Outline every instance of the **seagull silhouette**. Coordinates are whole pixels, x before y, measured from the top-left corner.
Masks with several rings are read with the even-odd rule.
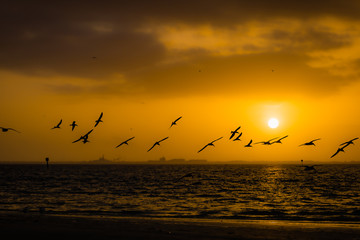
[[[207,144],[202,148],[198,151],[198,153],[204,150],[206,147],[211,146],[215,146],[213,143],[223,138],[224,137],[221,137]]]
[[[148,152],[153,149],[156,145],[159,145],[160,147],[160,142],[164,141],[165,140],[169,138],[167,137],[165,138],[164,138],[154,143],[151,148],[146,152]]]
[[[69,125],[72,127],[72,132],[76,126],[78,126],[76,123],[76,121],[73,121],[72,124]]]
[[[136,137],[132,137],[124,141],[115,147],[117,148],[124,144],[128,145],[128,141],[132,140],[132,139]]]
[[[103,122],[101,119],[103,115],[103,113],[102,111],[99,117],[95,122],[96,122],[94,127],[95,127],[101,122]]]
[[[252,147],[251,142],[252,144],[252,138],[249,143],[243,147]]]
[[[242,132],[234,139],[232,140],[235,141],[241,141],[240,137],[242,136]]]
[[[262,143],[264,145],[270,145],[276,142],[270,142],[273,140],[277,139],[278,137],[275,138],[271,139],[267,141],[263,141],[255,143],[253,144],[258,144]]]
[[[242,127],[240,126],[233,131],[231,131],[231,134],[229,140],[230,140],[234,137],[236,133],[240,133],[237,131]]]
[[[174,125],[177,125],[177,121],[178,121],[183,117],[181,116],[179,117],[174,121],[172,122],[170,128]]]
[[[2,132],[8,132],[9,130],[14,131],[20,133],[20,132],[12,128],[8,128],[0,127]]]
[[[273,142],[274,143],[282,143],[281,140],[286,138],[289,136],[287,135]]]
[[[309,145],[317,146],[313,143],[316,141],[320,140],[320,138],[316,139],[313,140],[300,145],[298,146],[311,146]]]
[[[62,122],[62,118],[59,123],[55,126],[52,128],[50,129],[54,129],[59,128],[60,130],[60,126]]]
[[[88,139],[89,134],[94,130],[92,128],[89,132],[84,135],[83,135],[78,139],[72,142],[73,143],[75,143],[79,141],[83,140],[83,143],[89,142]]]
[[[355,138],[354,138],[348,141],[341,144],[340,145],[340,146],[345,145],[347,146],[351,144],[354,144],[354,141],[360,138],[357,137]]]
[[[338,154],[340,152],[344,152],[344,148],[348,146],[350,144],[346,145],[342,147],[337,149],[337,151],[329,158],[332,158]]]

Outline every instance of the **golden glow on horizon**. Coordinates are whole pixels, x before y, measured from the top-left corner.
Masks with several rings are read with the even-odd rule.
[[[220,160],[240,160],[277,162],[303,159],[328,161],[340,143],[359,136],[360,126],[357,104],[360,100],[360,19],[341,15],[319,13],[293,14],[279,14],[279,5],[269,16],[253,14],[244,7],[244,16],[236,18],[245,3],[241,3],[236,11],[236,17],[222,16],[224,4],[206,14],[206,8],[203,13],[183,11],[160,14],[152,12],[153,8],[143,8],[145,16],[140,18],[135,14],[116,14],[105,19],[100,15],[94,16],[68,9],[71,13],[52,23],[54,32],[48,32],[49,23],[40,21],[29,28],[23,18],[11,17],[18,21],[7,33],[2,48],[0,77],[3,91],[0,97],[1,118],[0,126],[17,128],[21,133],[0,133],[0,159],[12,161],[42,161],[46,155],[53,161],[72,161],[96,159],[104,154],[105,158],[126,161],[154,160],[161,157],[174,158]],[[88,144],[72,144],[74,140],[92,129],[100,112],[104,112],[103,123],[95,128]],[[282,143],[263,148],[260,143],[252,148],[242,147],[250,141],[257,142],[287,135]],[[360,148],[356,147],[330,160],[355,161],[360,157]],[[229,132],[240,125],[241,141],[227,141]],[[223,137],[214,148],[205,149],[200,155],[196,152],[205,144],[219,137]],[[299,144],[321,137],[321,143],[313,148],[299,148]],[[160,147],[148,152],[149,148],[156,140],[169,137]],[[136,136],[127,147],[115,148],[121,141]],[[49,130],[63,118],[62,129]],[[169,129],[170,123],[180,116],[184,116],[176,125]],[[72,132],[69,126],[75,119],[78,125]],[[58,14],[56,8],[48,8]]]

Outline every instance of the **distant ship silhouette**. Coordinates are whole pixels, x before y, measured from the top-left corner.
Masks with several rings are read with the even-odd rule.
[[[114,162],[110,160],[106,159],[105,158],[103,154],[99,159],[95,160],[88,161],[89,164],[113,164]]]

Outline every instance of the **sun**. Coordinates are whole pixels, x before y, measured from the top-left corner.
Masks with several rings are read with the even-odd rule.
[[[276,128],[279,126],[279,122],[278,119],[274,118],[272,118],[268,120],[268,126],[271,128]]]

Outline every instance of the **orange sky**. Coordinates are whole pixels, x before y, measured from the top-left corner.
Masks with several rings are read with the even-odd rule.
[[[212,161],[237,160],[274,162],[325,161],[359,161],[360,141],[335,157],[329,159],[341,143],[360,135],[360,113],[358,109],[360,86],[359,72],[360,62],[360,4],[356,1],[329,1],[325,4],[309,1],[285,4],[281,1],[151,1],[132,1],[128,3],[91,2],[87,1],[68,4],[58,1],[34,1],[19,4],[8,0],[0,10],[0,32],[0,79],[2,92],[0,96],[0,127],[12,127],[22,132],[0,133],[0,161],[43,161],[47,156],[54,162],[93,160],[104,154],[106,158],[132,161],[165,158],[207,159]],[[288,135],[282,145],[243,147],[251,138],[255,142]],[[71,143],[90,130],[101,112],[104,112],[103,122],[89,136],[90,143]],[[230,132],[241,125],[242,142],[229,141]],[[277,117],[281,123],[277,129],[268,128],[267,122],[270,117]],[[316,138],[321,138],[316,147],[297,147],[301,144]],[[197,153],[204,145],[223,136],[214,146]],[[165,137],[170,137],[151,151],[147,152],[154,142]],[[128,146],[116,147],[120,142],[135,136]],[[63,122],[61,129],[50,130],[61,118]],[[69,125],[75,119],[79,126],[72,132]],[[184,117],[169,130],[171,122],[180,116]]]

